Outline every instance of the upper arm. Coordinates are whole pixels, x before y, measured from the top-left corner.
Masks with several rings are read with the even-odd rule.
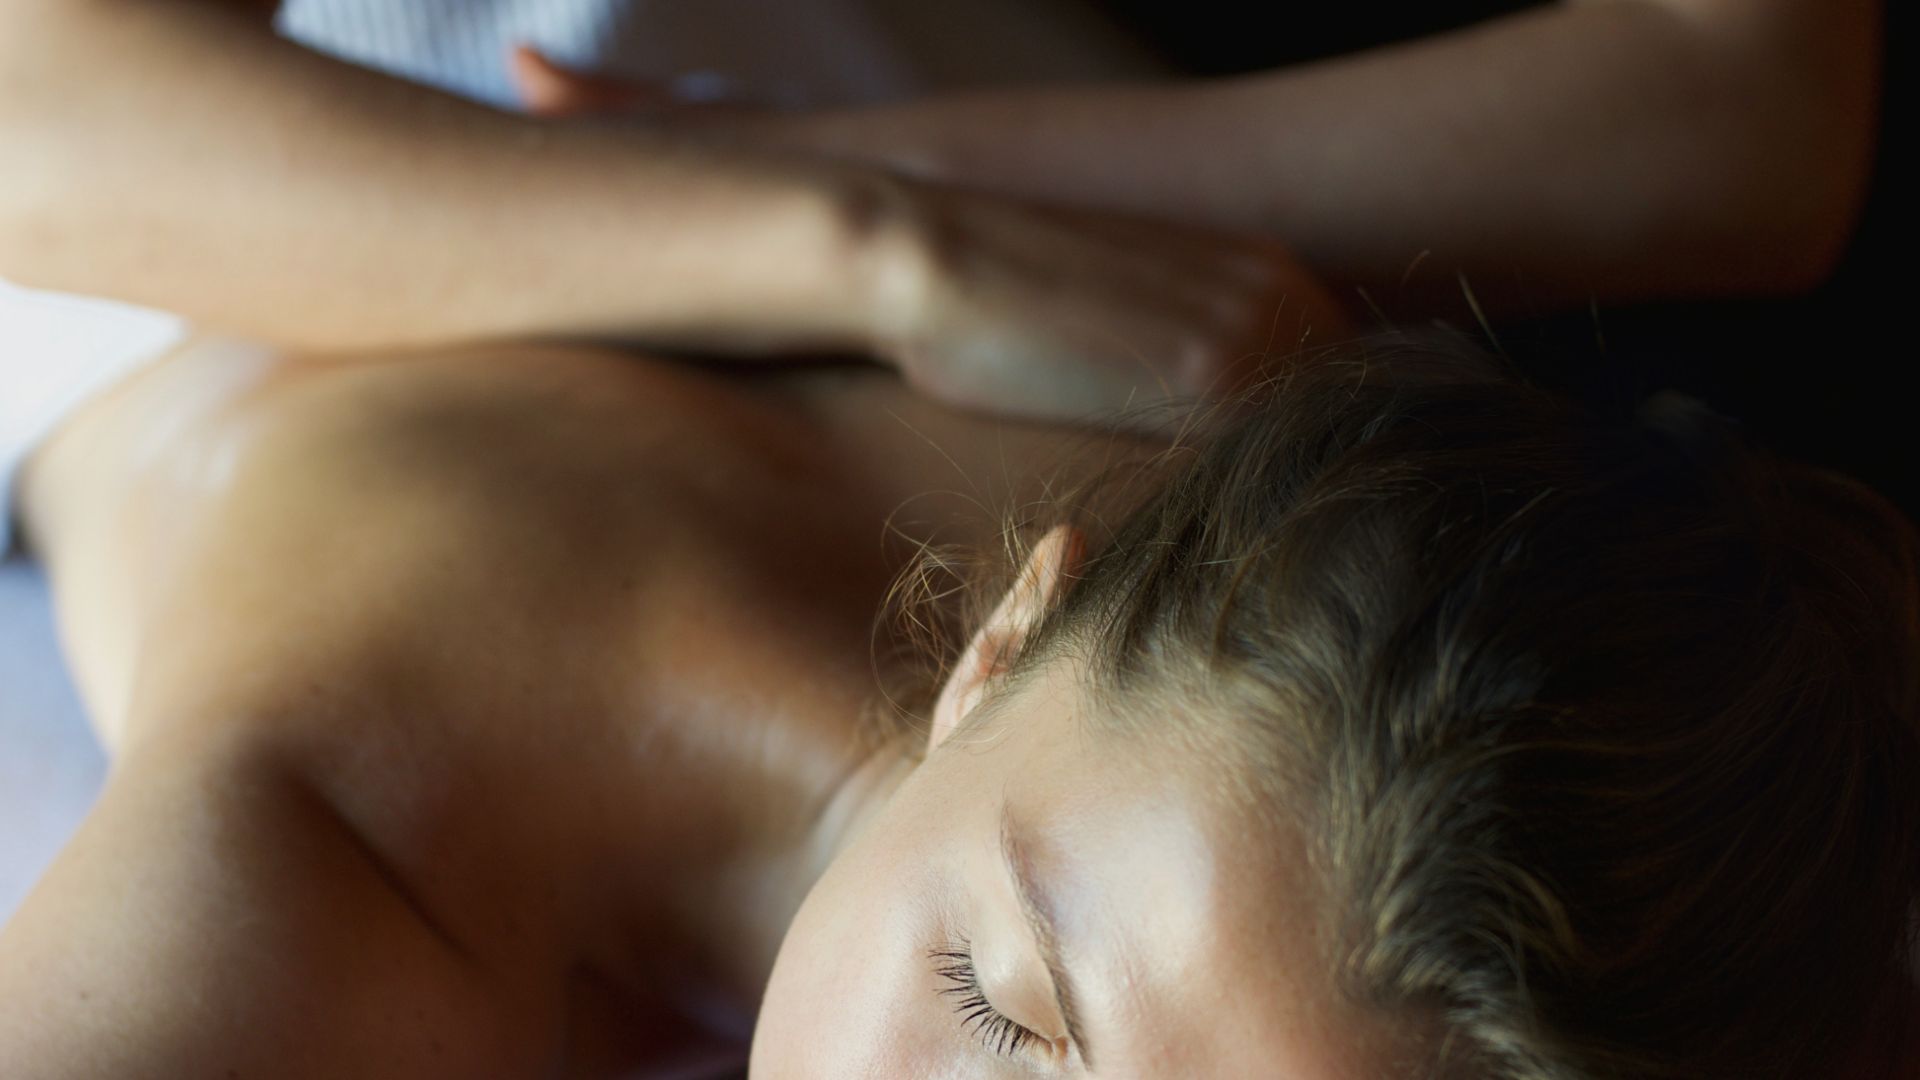
[[[499,970],[441,931],[381,864],[378,856],[296,771],[212,729],[144,746],[119,763],[94,811],[16,916],[0,933],[0,1075],[61,1080],[114,1076],[170,1078],[465,1078],[537,1075],[551,1063],[541,1015]]]

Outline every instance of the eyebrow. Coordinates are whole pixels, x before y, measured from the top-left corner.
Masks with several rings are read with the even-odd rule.
[[[1049,975],[1056,1005],[1064,1021],[1069,1036],[1078,1048],[1082,1059],[1088,1069],[1093,1069],[1093,1057],[1077,1014],[1072,984],[1060,959],[1060,942],[1050,900],[1045,891],[1038,886],[1030,867],[1022,832],[1018,827],[1009,805],[1003,802],[1000,823],[1000,844],[1002,856],[1014,885],[1017,898],[1030,929],[1036,940],[1043,963]]]

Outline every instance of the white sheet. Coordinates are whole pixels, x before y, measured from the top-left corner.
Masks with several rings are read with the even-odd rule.
[[[0,508],[11,507],[15,475],[29,453],[82,404],[185,339],[188,331],[185,321],[174,315],[105,300],[27,289],[0,279]],[[0,515],[0,557],[9,552],[11,518]]]
[[[0,563],[0,923],[11,915],[85,815],[106,776],[106,758],[91,733],[58,649],[45,578],[37,566],[19,559]]]

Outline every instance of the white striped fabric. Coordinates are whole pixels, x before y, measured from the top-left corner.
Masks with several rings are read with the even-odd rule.
[[[505,108],[515,103],[505,61],[507,49],[517,42],[536,44],[557,61],[595,68],[603,65],[629,3],[595,0],[290,0],[282,9],[277,24],[280,33],[314,49],[354,63]]]
[[[1118,32],[1083,0],[968,0],[964,3],[929,3],[925,0],[498,0],[287,0],[278,23],[282,33],[320,51],[506,108],[516,104],[505,61],[511,45],[528,42],[574,68],[657,80],[694,99],[724,97],[754,104],[796,107],[879,103],[929,91],[982,84],[1150,75],[1160,70],[1144,50]]]

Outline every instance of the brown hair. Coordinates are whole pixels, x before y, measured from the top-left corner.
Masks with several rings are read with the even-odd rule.
[[[1920,869],[1920,609],[1913,530],[1887,503],[1851,480],[1769,458],[1701,406],[1658,398],[1632,420],[1603,421],[1524,383],[1468,349],[1405,343],[1306,363],[1130,481],[1079,505],[1094,546],[1090,562],[1029,639],[1013,677],[1070,650],[1110,701],[1169,691],[1203,707],[1152,714],[1217,716],[1263,798],[1306,823],[1336,896],[1341,984],[1373,1006],[1436,1017],[1473,1074],[1506,1079],[1826,1076],[1873,1031],[1891,1033],[1910,1001],[1914,902]],[[1117,490],[1134,492],[1120,525],[1102,531]]]

